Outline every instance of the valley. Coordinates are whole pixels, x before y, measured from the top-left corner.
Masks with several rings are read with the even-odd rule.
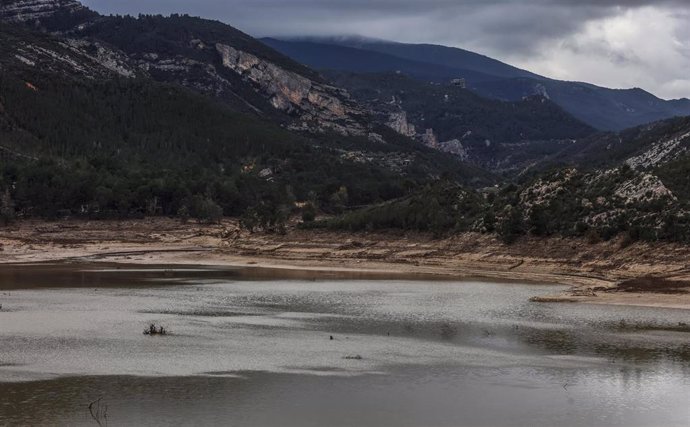
[[[612,94],[608,89],[552,80],[461,49],[349,39],[259,40],[222,22],[181,15],[104,16],[69,0],[16,0],[0,6],[0,157],[0,221],[5,227],[3,257],[9,262],[66,259],[69,251],[94,255],[101,249],[86,236],[121,246],[128,238],[164,251],[184,249],[179,243],[196,228],[209,239],[208,259],[221,253],[281,260],[289,263],[400,264],[413,269],[462,269],[461,275],[508,277],[519,273],[561,282],[560,273],[577,286],[602,282],[607,287],[628,279],[663,276],[669,270],[682,272],[683,245],[690,243],[689,119],[682,116],[684,101],[646,101],[634,90]],[[656,245],[677,255],[646,260],[648,248]],[[237,240],[216,236],[220,224],[229,224]],[[585,115],[575,106],[594,102],[591,97],[601,97]],[[173,233],[170,241],[157,235],[161,227]],[[613,120],[606,125],[591,119],[591,114]],[[555,258],[540,249],[541,245],[562,255]],[[498,87],[521,95],[497,95]],[[339,242],[365,240],[350,248]],[[652,109],[638,112],[640,102]],[[118,241],[120,231],[131,237]]]
[[[150,1],[0,0],[0,425],[51,425],[444,426],[687,427],[690,386],[690,101],[687,96],[688,8],[682,2],[446,1],[372,2],[216,0]],[[404,42],[350,35],[353,31],[385,36]]]

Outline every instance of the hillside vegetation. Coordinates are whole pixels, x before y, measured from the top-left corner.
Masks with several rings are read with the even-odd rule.
[[[142,80],[119,79],[104,81],[59,80],[36,72],[28,80],[2,72],[0,76],[0,130],[3,161],[0,165],[0,189],[8,190],[18,213],[25,216],[55,216],[62,212],[117,216],[152,214],[198,214],[200,205],[219,206],[225,215],[241,215],[248,207],[266,204],[276,211],[280,205],[289,209],[295,200],[311,201],[326,211],[353,205],[363,205],[400,196],[412,185],[442,171],[443,166],[432,162],[435,154],[415,152],[408,145],[375,144],[367,140],[334,135],[307,137],[288,132],[277,126],[234,112],[224,105],[181,88]],[[353,160],[347,156],[348,149],[380,154],[378,160]],[[461,170],[448,158],[447,171],[452,174]],[[401,157],[399,171],[387,157]],[[347,190],[347,198],[333,198],[343,188]]]
[[[450,182],[441,181],[403,198],[307,225],[309,227],[348,230],[403,230],[430,231],[438,235],[470,231],[499,234],[507,244],[524,235],[573,237],[580,236],[595,242],[623,235],[625,244],[636,240],[690,242],[690,203],[687,178],[669,180],[671,188],[678,190],[675,194],[655,175],[624,167],[588,173],[567,169],[547,174],[524,185],[511,184],[498,189],[488,189],[479,193]],[[662,168],[659,174],[663,177],[686,171],[690,162],[690,156]]]
[[[125,218],[162,215],[216,221],[224,215],[237,217],[248,230],[281,231],[288,218],[300,216],[307,227],[347,230],[415,230],[442,235],[472,231],[499,234],[508,244],[521,236],[585,236],[592,241],[624,235],[624,243],[639,239],[690,242],[690,118],[675,118],[618,132],[597,132],[562,109],[544,93],[511,102],[484,98],[456,84],[418,81],[399,73],[358,74],[329,72],[321,75],[235,29],[219,22],[181,16],[103,17],[72,1],[41,3],[40,18],[24,23],[0,4],[0,55],[0,223],[19,218]],[[469,53],[458,56],[455,50],[399,45],[394,49],[424,61],[428,52],[442,52],[436,60],[448,63],[469,58],[473,68],[482,65],[518,78],[535,78],[503,64]]]

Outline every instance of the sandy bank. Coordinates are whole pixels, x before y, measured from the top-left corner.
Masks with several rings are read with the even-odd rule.
[[[173,264],[264,267],[277,269],[402,275],[421,278],[484,279],[566,284],[573,287],[573,291],[562,295],[548,296],[548,300],[612,304],[641,305],[690,309],[690,292],[669,294],[642,292],[613,292],[620,281],[641,277],[657,277],[683,281],[690,280],[690,248],[679,245],[634,244],[624,248],[617,241],[589,244],[581,240],[556,238],[546,239],[526,238],[511,246],[504,245],[491,236],[470,233],[443,239],[417,233],[357,233],[351,234],[290,229],[286,235],[250,234],[239,230],[236,223],[229,220],[217,225],[183,224],[171,219],[146,219],[133,221],[69,221],[49,222],[25,221],[0,230],[0,263],[79,262],[106,262],[140,264]]]

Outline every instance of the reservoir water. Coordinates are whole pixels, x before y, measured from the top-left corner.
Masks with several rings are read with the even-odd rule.
[[[250,269],[219,269],[152,267],[66,266],[0,266],[0,425],[216,425],[275,426],[690,426],[690,314],[682,310],[579,304],[543,304],[530,302],[528,298],[564,289],[561,285],[385,279],[377,280],[317,275],[286,278],[283,272],[256,274]],[[159,337],[142,334],[150,323],[163,326],[170,332]]]

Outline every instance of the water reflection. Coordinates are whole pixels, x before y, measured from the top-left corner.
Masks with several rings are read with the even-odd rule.
[[[243,270],[155,269],[99,272],[93,267],[80,267],[80,273],[65,269],[49,274],[0,274],[5,291],[0,295],[0,424],[93,424],[85,405],[103,395],[112,424],[341,425],[492,425],[573,425],[678,426],[690,424],[690,350],[686,311],[633,307],[530,303],[530,296],[559,290],[557,286],[388,280],[333,281],[313,277],[308,280],[262,280]],[[140,331],[149,323],[163,324],[171,333],[166,336],[145,337]],[[76,287],[64,287],[77,278]]]

